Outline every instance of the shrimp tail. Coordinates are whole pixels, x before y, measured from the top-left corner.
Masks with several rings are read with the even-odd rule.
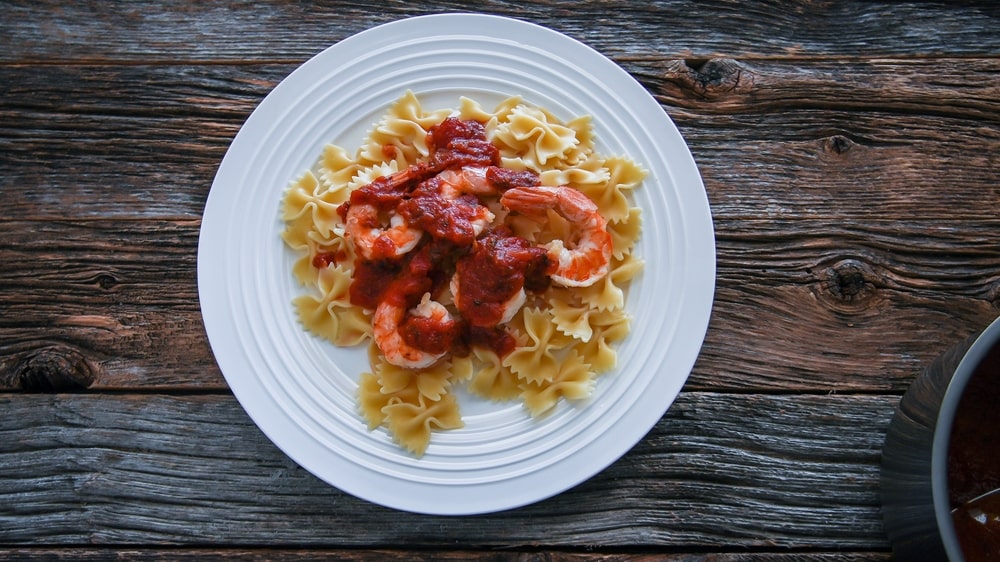
[[[574,236],[572,240],[556,240],[546,245],[549,257],[557,266],[551,276],[552,281],[560,285],[570,287],[591,286],[608,273],[612,249],[612,242],[605,219],[600,215],[597,205],[580,191],[566,186],[555,187],[545,186],[522,186],[507,190],[501,197],[501,203],[510,210],[534,217],[543,217],[548,210],[553,210],[572,224]]]

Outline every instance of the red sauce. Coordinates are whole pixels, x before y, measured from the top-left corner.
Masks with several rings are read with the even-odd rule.
[[[502,327],[498,326],[488,327],[482,327],[468,326],[465,336],[466,340],[469,346],[491,350],[499,357],[503,357],[513,351],[517,343],[514,337],[510,334]]]
[[[473,195],[463,195],[454,200],[446,198],[440,194],[440,180],[436,176],[422,183],[412,192],[411,196],[399,204],[397,211],[409,225],[422,230],[437,239],[447,241],[453,244],[467,246],[471,245],[475,239],[473,223],[481,206],[479,199]]]
[[[948,461],[948,482],[952,513],[957,535],[967,562],[1000,560],[1000,344],[996,344],[982,360],[969,380],[958,407],[951,434]]]
[[[385,144],[381,146],[381,151],[384,157],[388,160],[393,160],[397,157],[398,153],[396,146],[389,144]]]
[[[502,192],[514,187],[529,187],[541,185],[539,176],[530,170],[522,171],[517,171],[497,166],[490,166],[486,172],[486,178],[488,182]]]
[[[406,317],[399,330],[405,343],[413,347],[434,354],[439,354],[452,351],[462,336],[462,326],[460,322],[456,321],[443,324],[436,320],[411,315]]]
[[[374,205],[382,214],[397,213],[410,225],[427,233],[417,248],[402,257],[356,261],[350,293],[351,303],[372,310],[384,302],[409,309],[417,305],[423,294],[441,295],[457,270],[461,282],[458,318],[452,323],[407,315],[399,327],[402,338],[410,346],[434,354],[448,351],[459,356],[467,356],[470,346],[490,349],[502,357],[514,349],[517,341],[498,323],[502,318],[504,305],[521,289],[540,291],[546,288],[551,267],[545,251],[518,237],[505,227],[483,233],[477,241],[473,221],[482,209],[482,202],[475,195],[463,195],[456,199],[446,199],[440,195],[440,181],[436,176],[440,171],[468,166],[488,167],[486,178],[500,191],[516,186],[539,185],[539,177],[535,173],[510,170],[499,167],[499,151],[485,138],[485,128],[478,122],[449,118],[429,130],[427,139],[431,152],[430,162],[415,165],[355,190],[338,211],[345,220],[351,205]],[[389,248],[380,253],[376,247],[373,255],[390,255]]]
[[[404,256],[401,270],[393,277],[381,299],[390,300],[393,305],[409,309],[417,305],[422,295],[429,292],[436,293],[440,285],[435,282],[436,277],[434,253],[435,247],[430,244],[424,244],[418,249]]]
[[[462,120],[454,117],[450,117],[429,130],[427,141],[432,153],[431,161],[435,167],[442,169],[450,167],[500,165],[499,150],[486,139],[484,125],[474,120]]]
[[[360,307],[373,310],[378,306],[389,287],[402,268],[400,261],[394,260],[356,260],[352,283],[349,290],[351,303]]]
[[[382,301],[390,300],[393,305],[408,308],[415,307],[424,293],[438,294],[448,281],[449,269],[447,265],[453,261],[447,246],[430,243],[424,243],[417,249],[396,259],[370,260],[358,259],[355,264],[349,295],[352,304],[374,311]]]
[[[353,191],[349,200],[337,208],[338,213],[345,222],[350,205],[369,204],[383,211],[393,210],[416,186],[445,169],[467,166],[485,166],[500,165],[499,150],[486,139],[484,126],[476,121],[450,117],[429,130],[427,140],[431,153],[431,161],[427,163],[418,163],[393,174],[377,178],[367,185]]]
[[[334,265],[347,259],[347,254],[341,250],[336,252],[317,252],[312,259],[312,265],[317,269],[322,269],[330,265]]]
[[[472,140],[486,141],[485,128],[483,124],[474,120],[463,120],[456,117],[448,117],[439,124],[430,127],[426,140],[429,147],[434,151],[448,148],[452,142],[463,139]]]
[[[505,306],[525,285],[525,271],[540,269],[539,263],[547,264],[547,255],[543,248],[535,247],[522,238],[514,236],[507,229],[497,229],[490,232],[480,239],[471,253],[457,263],[457,272],[459,276],[459,293],[458,310],[470,324],[480,327],[494,326],[501,321]]]
[[[422,181],[434,175],[439,171],[425,164],[416,164],[393,174],[377,178],[370,183],[352,192],[349,202],[338,207],[338,211],[345,220],[347,211],[351,205],[366,204],[371,205],[382,211],[388,211],[394,209],[405,196]]]

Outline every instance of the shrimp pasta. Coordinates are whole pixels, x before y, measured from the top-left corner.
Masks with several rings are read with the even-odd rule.
[[[642,261],[632,252],[640,235],[641,210],[632,203],[631,192],[640,187],[647,172],[626,155],[598,155],[590,117],[560,120],[548,111],[511,96],[489,111],[472,99],[461,98],[457,108],[426,110],[416,95],[408,91],[393,104],[353,154],[333,144],[325,146],[315,166],[290,183],[283,197],[284,242],[299,256],[291,272],[304,288],[292,305],[306,330],[339,346],[367,346],[370,370],[358,375],[358,409],[371,430],[384,426],[395,441],[418,457],[424,454],[434,431],[460,428],[463,424],[453,389],[462,384],[473,394],[494,401],[520,400],[531,416],[542,416],[564,401],[578,401],[591,395],[596,377],[616,367],[616,345],[628,335],[630,319],[624,307],[628,284],[642,271]]]

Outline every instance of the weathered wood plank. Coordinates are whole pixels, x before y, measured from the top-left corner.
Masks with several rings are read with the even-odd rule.
[[[1000,122],[1000,102],[996,97],[1000,76],[1000,57],[978,59],[956,58],[921,59],[859,58],[827,60],[742,60],[720,57],[697,61],[664,57],[662,53],[654,52],[626,60],[621,64],[667,106],[705,113],[734,114],[811,109],[847,109],[857,112],[933,115],[993,122]],[[229,64],[174,64],[0,65],[3,97],[0,110],[32,115],[41,112],[81,118],[120,117],[169,119],[199,117],[241,122],[260,99],[297,66],[293,63]],[[182,146],[164,156],[191,156]],[[214,137],[207,131],[202,140]]]
[[[666,105],[706,112],[732,114],[786,111],[835,109],[859,113],[943,116],[1000,123],[1000,101],[996,98],[1000,85],[1000,61],[995,58],[953,59],[896,59],[867,56],[826,60],[738,60],[731,58],[714,58],[696,61],[667,58],[652,53],[646,57],[636,57],[628,61],[628,70]]]
[[[52,223],[0,221],[0,323],[0,388],[56,388],[189,385],[225,388],[209,347],[201,319],[197,288],[196,264],[199,221],[156,222],[94,221]]]
[[[342,546],[386,548],[404,544],[416,548],[543,548],[590,545],[597,548],[808,549],[886,550],[877,497],[881,440],[897,399],[889,396],[779,396],[684,393],[654,430],[629,454],[590,481],[540,504],[498,514],[458,518],[419,516],[385,509],[345,495],[302,470],[270,444],[229,396],[93,395],[0,395],[0,543],[7,545],[219,544],[232,546],[268,544],[322,548]]]
[[[1000,14],[993,3],[964,3],[958,6],[914,2],[884,3],[847,2],[819,3],[805,1],[756,3],[751,7],[735,0],[641,2],[512,3],[496,0],[477,3],[476,11],[519,18],[561,31],[613,57],[652,51],[674,58],[704,57],[719,54],[743,57],[807,57],[866,54],[874,56],[927,55],[995,55],[1000,53],[1000,39],[994,31]],[[239,3],[221,1],[193,4],[177,1],[106,5],[98,3],[9,2],[0,29],[4,42],[0,55],[2,62],[116,60],[120,61],[179,60],[301,60],[346,37],[373,26],[406,17],[467,9],[465,5],[450,2],[394,3],[365,1],[347,4],[310,5],[274,0],[254,4],[252,11]]]
[[[704,348],[688,385],[693,389],[869,392],[902,390],[923,367],[953,343],[986,326],[1000,312],[1000,246],[995,242],[1000,220],[970,220],[958,217],[954,220],[849,225],[823,220],[716,220],[718,278],[715,305]],[[0,388],[44,388],[51,386],[103,388],[225,388],[204,333],[198,302],[196,273],[197,221],[92,220],[48,222],[0,221],[0,376]]]
[[[214,174],[228,146],[257,103],[289,71],[289,67],[234,67],[235,72],[212,66],[168,67],[28,67],[0,68],[0,164],[0,188],[6,195],[5,218],[29,215],[65,216],[72,209],[73,216],[149,216],[200,217]]]
[[[267,548],[251,549],[229,548],[173,548],[169,549],[135,548],[122,549],[114,548],[12,548],[0,550],[0,561],[27,562],[38,560],[140,560],[175,562],[194,560],[201,562],[223,561],[272,562],[292,561],[296,562],[357,561],[395,561],[552,562],[694,562],[698,561],[727,562],[861,562],[888,561],[892,559],[889,552],[868,551],[858,552],[794,552],[771,551],[711,554],[675,552],[640,553],[630,548],[626,553],[606,552],[572,552],[549,550],[500,550],[429,550],[413,551],[374,549],[370,550],[352,549],[289,549]]]
[[[810,62],[719,63],[718,81],[702,84],[699,77],[717,75],[704,67],[692,77],[688,66],[660,69],[652,62],[643,77],[681,129],[700,167],[716,217],[837,217],[845,221],[941,218],[956,216],[994,218],[1000,201],[1000,188],[994,176],[1000,160],[1000,62],[952,61],[944,63],[894,61],[842,63]],[[5,195],[5,218],[108,217],[199,218],[215,172],[232,137],[255,106],[291,66],[0,67],[0,189]],[[750,89],[729,89],[728,82],[752,74]],[[970,72],[983,77],[969,85],[961,85]]]
[[[1000,221],[952,221],[909,223],[831,224],[820,221],[764,221],[717,221],[718,281],[712,320],[699,361],[689,382],[699,388],[741,386],[740,380],[770,388],[803,389],[811,386],[834,392],[860,389],[851,382],[864,380],[868,390],[902,390],[940,353],[986,326],[1000,314],[1000,246],[996,239]]]

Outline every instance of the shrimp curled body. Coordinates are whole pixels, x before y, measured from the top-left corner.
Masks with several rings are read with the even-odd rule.
[[[482,196],[496,194],[496,190],[486,178],[486,168],[478,167],[466,167],[459,170],[449,169],[441,172],[436,176],[440,181],[440,195],[450,201],[456,201],[464,194]],[[480,235],[491,224],[495,218],[494,214],[484,205],[475,205],[475,209],[472,213],[470,220],[476,236]]]
[[[428,332],[440,334],[450,334],[455,332],[458,323],[445,306],[431,299],[428,292],[416,307],[409,310],[390,299],[385,300],[378,305],[373,317],[373,338],[388,363],[404,368],[417,369],[429,367],[445,356],[450,342],[440,345],[441,349],[422,350],[406,342],[403,332],[404,322],[408,319],[415,320]]]
[[[583,287],[593,285],[608,273],[612,249],[612,242],[605,219],[600,215],[597,205],[580,191],[567,186],[554,187],[544,186],[526,186],[509,189],[501,196],[501,203],[510,210],[531,216],[544,216],[545,212],[551,209],[564,218],[572,225],[575,235],[573,240],[554,240],[546,245],[549,257],[556,265],[554,272],[550,276],[553,282],[566,287]]]
[[[522,286],[509,298],[505,301],[499,304],[499,317],[492,321],[481,323],[487,326],[504,324],[510,321],[525,303],[527,299],[527,294]],[[463,302],[460,290],[461,284],[459,274],[456,272],[451,278],[449,286],[454,302],[457,303],[460,312],[464,312],[461,306]],[[474,321],[473,324],[479,324]]]
[[[422,231],[408,226],[403,218],[398,215],[392,215],[389,219],[389,227],[384,227],[377,208],[370,204],[355,204],[350,206],[346,218],[345,232],[353,241],[355,248],[364,259],[380,259],[401,256],[412,250],[421,239]]]
[[[409,225],[403,217],[390,212],[388,218],[381,209],[386,209],[386,203],[395,204],[413,185],[433,175],[436,171],[431,167],[424,165],[414,165],[386,176],[378,177],[369,184],[352,192],[345,216],[345,234],[352,239],[357,252],[365,259],[384,259],[402,256],[415,248],[422,236],[421,230]]]
[[[441,179],[448,191],[456,196],[460,193],[480,195],[492,195],[497,193],[496,187],[491,183],[487,177],[487,168],[483,167],[464,167],[460,169],[448,169],[439,173],[437,177]]]

